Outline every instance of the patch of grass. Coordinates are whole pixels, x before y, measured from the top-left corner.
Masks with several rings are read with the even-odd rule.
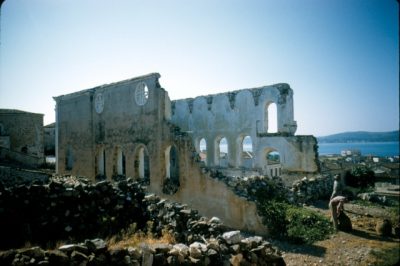
[[[172,244],[176,242],[172,232],[168,231],[169,230],[163,229],[160,237],[156,237],[152,232],[151,228],[153,227],[153,222],[148,221],[146,231],[144,232],[140,230],[136,230],[136,224],[134,223],[132,224],[126,229],[108,239],[107,242],[109,249],[117,249],[129,247],[137,247],[140,243],[151,244],[161,243],[166,244]]]

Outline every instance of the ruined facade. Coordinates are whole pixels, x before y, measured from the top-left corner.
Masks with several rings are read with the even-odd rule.
[[[58,173],[77,175],[100,179],[118,179],[127,176],[147,181],[149,191],[188,205],[199,210],[205,216],[218,216],[229,226],[257,232],[265,232],[254,203],[236,195],[226,184],[210,177],[210,173],[207,168],[239,169],[244,162],[238,157],[242,151],[239,146],[246,135],[252,138],[253,152],[246,167],[260,174],[265,171],[266,155],[271,151],[278,151],[282,159],[280,160],[284,171],[316,172],[315,137],[295,137],[296,123],[293,119],[292,91],[288,85],[278,85],[171,102],[167,93],[159,84],[159,73],[151,74],[66,95],[55,97],[56,105],[56,168]],[[270,135],[266,129],[266,108],[272,101],[278,105],[278,132]],[[215,156],[217,143],[223,136],[228,140],[228,151],[225,165],[221,166],[220,159]],[[208,146],[206,168],[200,160],[199,138],[204,138]]]
[[[175,100],[172,105],[172,123],[176,124],[184,131],[190,132],[197,151],[200,151],[200,142],[203,138],[207,146],[206,166],[211,167],[246,168],[256,170],[261,174],[275,177],[278,170],[275,163],[268,162],[268,156],[272,151],[279,154],[279,159],[283,171],[290,172],[314,172],[318,171],[316,160],[316,139],[311,136],[294,136],[297,126],[293,113],[293,92],[288,84],[276,84],[276,85],[205,96],[201,96],[194,99]],[[277,132],[271,133],[268,127],[269,121],[273,119],[268,112],[269,108],[272,104],[276,105]],[[245,137],[250,138],[252,147],[252,159],[250,163],[243,154],[243,141]],[[227,157],[222,159],[220,155],[220,142],[224,137],[227,142]]]
[[[40,166],[44,161],[44,147],[43,143],[44,139],[43,128],[43,114],[32,113],[19,110],[5,109],[0,109],[0,159],[7,159],[25,164],[31,166]]]

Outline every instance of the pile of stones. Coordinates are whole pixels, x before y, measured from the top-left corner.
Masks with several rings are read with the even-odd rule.
[[[0,253],[0,265],[173,265],[281,265],[285,264],[278,250],[260,236],[250,236],[239,231],[233,231],[225,226],[217,216],[207,219],[185,205],[165,200],[153,194],[145,195],[143,186],[132,179],[123,180],[114,183],[103,181],[93,184],[84,178],[66,177],[54,177],[48,184],[33,183],[28,186],[17,185],[9,187],[0,184],[0,211],[1,249],[22,246],[26,241],[44,246],[49,245],[49,241],[69,243],[54,250],[44,250],[39,247],[6,250]],[[139,230],[146,228],[156,238],[167,232],[175,239],[174,243],[159,243],[149,244],[144,242],[135,247],[118,247],[103,240],[127,228],[134,223]]]
[[[253,201],[257,201],[257,191],[267,191],[274,194],[279,195],[288,199],[291,197],[289,195],[290,191],[278,177],[271,178],[264,176],[252,176],[246,177],[226,176],[218,170],[210,170],[210,176],[223,182],[230,188],[239,196],[247,199]]]
[[[59,266],[80,265],[97,265],[101,266],[110,265],[142,265],[146,266],[157,265],[278,265],[286,265],[280,254],[269,242],[265,241],[259,236],[247,237],[243,237],[240,231],[229,231],[218,237],[219,238],[204,239],[204,242],[194,242],[189,245],[183,244],[165,244],[161,243],[151,244],[142,244],[137,247],[117,248],[112,248],[108,247],[106,242],[101,239],[86,240],[84,243],[64,245],[55,250],[50,250],[46,251],[38,247],[4,251],[0,253],[0,265],[55,265]]]
[[[0,248],[8,248],[20,246],[26,242],[46,244],[50,241],[69,240],[73,239],[80,240],[94,236],[102,237],[112,234],[133,222],[140,226],[145,224],[148,219],[146,215],[146,207],[142,203],[145,195],[142,186],[134,180],[129,179],[114,183],[104,181],[93,184],[84,178],[66,177],[53,177],[50,182],[45,184],[38,182],[27,185],[18,184],[6,187],[0,183],[0,241]]]
[[[309,203],[319,199],[329,199],[332,192],[333,184],[333,178],[330,176],[323,176],[321,175],[314,178],[309,178],[305,177],[298,181],[294,182],[292,188],[290,189],[291,193],[290,194],[291,198],[289,200],[292,202],[301,203],[299,204],[305,203]]]
[[[278,177],[271,178],[264,176],[237,177],[231,176],[226,176],[218,170],[210,170],[210,176],[223,182],[229,187],[238,195],[252,201],[257,201],[257,191],[263,191],[270,195],[271,194],[280,195],[293,204],[300,204],[309,203],[321,199],[327,199],[331,195],[333,186],[333,178],[330,176],[324,176],[320,175],[313,178],[304,177],[304,178],[293,183],[292,187],[286,187],[282,180]]]

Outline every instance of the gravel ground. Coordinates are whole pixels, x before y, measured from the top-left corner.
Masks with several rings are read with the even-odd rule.
[[[283,258],[288,266],[307,265],[395,265],[399,265],[400,243],[399,238],[391,237],[386,238],[378,236],[375,230],[375,226],[378,221],[388,217],[389,213],[386,208],[368,207],[352,204],[345,205],[346,212],[352,221],[353,227],[352,233],[341,232],[331,235],[328,239],[314,243],[313,245],[294,245],[286,242],[278,241],[272,241],[275,246],[279,247],[282,252]],[[319,202],[314,206],[307,206],[307,207],[318,211],[329,217],[329,211],[325,202]]]

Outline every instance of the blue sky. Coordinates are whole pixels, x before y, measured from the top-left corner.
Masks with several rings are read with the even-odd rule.
[[[54,111],[55,103],[52,97],[153,72],[159,72],[161,76],[160,83],[169,93],[171,100],[278,83],[289,83],[294,91],[294,112],[298,127],[297,134],[321,136],[346,131],[387,131],[399,129],[399,12],[397,0],[269,0],[167,1],[39,0],[6,0],[1,7],[0,82],[0,108],[11,108],[46,114],[44,118],[45,125],[55,121]]]

